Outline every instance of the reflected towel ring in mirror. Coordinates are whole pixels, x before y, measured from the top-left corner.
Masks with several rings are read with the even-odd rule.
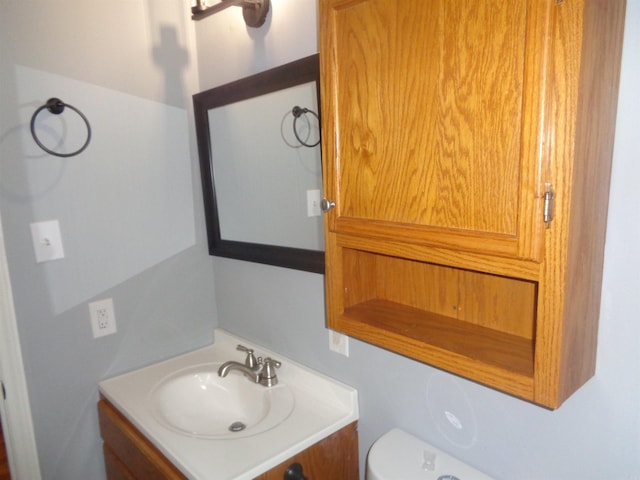
[[[91,139],[91,128],[88,120],[85,115],[76,108],[71,105],[65,103],[61,100],[55,97],[49,99],[45,104],[37,109],[32,116],[30,126],[32,137],[38,146],[47,153],[60,157],[69,157],[77,155],[86,149]],[[64,110],[66,106],[76,112],[83,120],[87,128],[87,137],[85,143],[76,151],[68,153],[61,153],[53,151],[46,147],[38,138],[35,132],[35,122],[38,115],[42,110],[46,109],[51,113],[55,115],[60,115]]]
[[[296,138],[302,145],[311,148],[316,146],[321,142],[319,137],[318,141],[312,144],[306,143],[306,141],[303,141],[298,134],[297,127],[297,122],[298,118],[305,114],[310,113],[315,116],[319,122],[319,116],[313,111],[306,108],[301,107],[297,106],[293,106],[292,113],[294,118],[293,123],[293,131]]]

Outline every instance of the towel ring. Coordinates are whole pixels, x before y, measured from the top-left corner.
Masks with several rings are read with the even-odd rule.
[[[293,131],[296,138],[301,144],[307,147],[311,148],[316,146],[321,142],[320,138],[316,143],[310,144],[307,143],[300,138],[297,132],[296,123],[299,117],[306,113],[310,113],[315,116],[319,122],[319,116],[313,111],[306,108],[301,107],[297,106],[293,106],[292,113],[294,117],[293,124]]]
[[[33,139],[40,148],[49,154],[60,157],[71,157],[77,155],[86,149],[91,139],[91,127],[89,122],[85,115],[72,105],[66,104],[61,100],[55,97],[49,99],[45,104],[37,109],[32,116],[30,126]],[[37,116],[42,110],[46,109],[51,113],[57,115],[61,114],[64,110],[67,107],[76,112],[82,119],[84,121],[87,128],[87,138],[83,146],[78,149],[77,151],[69,153],[61,153],[53,151],[46,147],[37,137],[35,130],[35,121]]]

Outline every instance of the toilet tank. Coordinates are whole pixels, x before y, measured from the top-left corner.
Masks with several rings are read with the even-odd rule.
[[[393,429],[382,436],[373,444],[368,453],[365,480],[495,480],[440,450],[399,429]]]

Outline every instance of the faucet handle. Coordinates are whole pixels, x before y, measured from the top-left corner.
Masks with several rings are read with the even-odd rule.
[[[246,353],[245,365],[250,368],[255,368],[258,366],[258,362],[255,356],[254,355],[254,350],[246,347],[242,345],[237,345],[237,349],[238,351],[242,351]]]
[[[262,362],[265,366],[265,368],[270,367],[274,367],[278,368],[281,366],[281,362],[277,360],[273,359],[269,357],[267,357],[262,360]]]
[[[281,362],[273,359],[267,356],[262,362],[263,366],[260,378],[260,382],[262,385],[270,387],[276,385],[278,382],[277,373],[276,375],[275,369],[281,367]]]

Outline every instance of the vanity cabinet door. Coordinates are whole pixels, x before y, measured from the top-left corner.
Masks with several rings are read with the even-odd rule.
[[[103,440],[103,449],[108,480],[141,480],[145,479],[164,480],[187,480],[185,476],[123,416],[108,402],[103,399],[98,402],[98,409],[101,435]]]
[[[326,195],[336,203],[328,218],[331,231],[407,241],[539,260],[543,230],[541,174],[547,160],[537,137],[543,129],[543,79],[549,10],[554,1],[418,0],[322,0],[321,5],[322,106]]]
[[[288,480],[286,473],[294,463],[298,463],[302,468],[303,475],[309,480],[355,480],[359,478],[358,470],[359,466],[358,453],[357,423],[354,422],[328,437],[289,459],[260,476],[255,480]]]

